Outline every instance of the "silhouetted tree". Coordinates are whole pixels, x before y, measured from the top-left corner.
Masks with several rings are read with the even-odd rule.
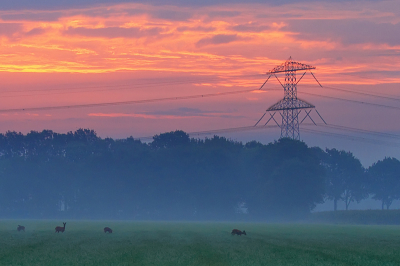
[[[393,201],[400,198],[400,163],[397,159],[388,157],[375,163],[368,168],[368,175],[370,179],[370,185],[369,187],[370,191],[373,195],[373,199],[380,200],[382,201],[382,211],[385,205],[388,210]]]
[[[321,160],[326,170],[326,192],[327,198],[333,200],[334,204],[334,210],[337,211],[337,201],[342,199],[345,203],[345,207],[347,211],[351,202],[359,202],[369,196],[366,187],[366,182],[363,168],[360,162],[351,152],[339,151],[335,149],[326,149],[326,153]]]
[[[152,141],[151,146],[154,148],[169,148],[182,145],[186,145],[190,143],[190,139],[188,134],[183,131],[179,130],[173,132],[165,133],[159,135],[155,135],[153,138],[153,143]]]
[[[266,168],[259,168],[262,172],[256,173],[257,177],[255,181],[252,185],[253,187],[250,193],[253,193],[251,205],[249,204],[250,210],[253,204],[257,206],[258,213],[264,213],[264,218],[278,216],[292,218],[299,217],[306,214],[315,207],[316,203],[323,203],[324,187],[324,170],[320,163],[318,158],[314,152],[303,142],[289,139],[281,139],[273,143],[268,144],[264,149],[255,147],[252,148],[261,152],[260,156],[263,160],[257,160],[257,164],[265,164]]]
[[[316,148],[309,148],[304,142],[287,139],[282,139],[266,145],[253,141],[246,144],[218,136],[202,140],[189,138],[188,134],[179,130],[154,136],[153,141],[147,144],[131,137],[117,140],[98,137],[95,131],[87,129],[81,129],[63,134],[47,130],[40,132],[32,131],[25,135],[17,132],[8,132],[0,135],[0,217],[50,218],[63,217],[67,218],[146,219],[222,219],[226,220],[247,217],[266,219],[277,217],[297,217],[306,214],[321,202],[324,192],[324,166],[330,165],[332,173],[346,173],[350,176],[354,176],[353,168],[360,169],[356,159],[345,153],[334,160],[326,152]],[[341,195],[350,203],[352,198],[357,199],[354,188],[349,181]],[[245,215],[235,213],[239,204],[246,203],[249,212]]]

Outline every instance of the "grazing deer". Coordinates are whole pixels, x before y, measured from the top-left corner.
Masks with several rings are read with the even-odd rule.
[[[108,227],[105,227],[104,229],[104,233],[109,232],[107,233],[112,233],[112,229]]]
[[[236,234],[237,235],[241,236],[242,234],[247,235],[245,231],[246,230],[241,231],[237,229],[233,229],[231,233],[232,236]]]
[[[24,231],[25,233],[25,227],[20,225],[18,225],[17,230],[18,231]]]
[[[55,229],[55,232],[60,233],[58,232],[62,232],[62,234],[65,230],[65,225],[67,224],[63,222],[64,227],[63,225],[63,227],[59,226],[58,225]]]

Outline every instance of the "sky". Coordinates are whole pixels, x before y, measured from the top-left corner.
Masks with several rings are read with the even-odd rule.
[[[283,90],[276,78],[271,78],[262,89],[258,90],[267,78],[266,72],[283,63],[290,57],[295,61],[315,66],[313,72],[323,87],[321,88],[309,72],[298,83],[298,97],[314,105],[323,118],[332,127],[310,126],[311,121],[308,117],[301,126],[301,138],[310,146],[342,149],[353,152],[366,167],[386,156],[400,158],[400,90],[400,6],[397,1],[244,1],[240,0],[186,1],[180,0],[158,1],[73,0],[63,1],[37,0],[0,1],[0,132],[17,131],[25,134],[32,130],[50,129],[62,133],[83,128],[94,129],[100,137],[125,138],[131,136],[145,140],[156,134],[177,130],[183,130],[190,133],[254,125],[270,106],[283,98]],[[218,133],[234,140],[246,142],[256,140],[266,144],[279,138],[280,132],[278,128]],[[248,92],[217,96],[76,108],[50,109],[29,109],[34,108],[120,102],[211,94],[244,90]],[[310,116],[318,123],[323,123],[314,110]],[[209,137],[213,135],[192,134],[193,137]]]

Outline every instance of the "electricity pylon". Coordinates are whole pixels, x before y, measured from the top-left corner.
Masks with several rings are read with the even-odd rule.
[[[297,62],[293,61],[291,56],[287,61],[266,73],[269,77],[261,87],[262,88],[272,75],[274,75],[284,89],[284,98],[268,108],[264,114],[255,125],[256,127],[266,114],[268,112],[271,116],[265,124],[266,126],[271,119],[281,128],[281,134],[280,138],[288,138],[300,140],[300,131],[299,126],[308,116],[315,125],[316,124],[310,115],[311,111],[314,109],[325,124],[327,124],[315,108],[315,106],[303,100],[300,100],[297,96],[297,84],[304,76],[309,69],[309,71],[321,87],[322,86],[311,71],[311,69],[315,69],[315,67]],[[285,83],[283,84],[276,75],[278,73],[285,73]],[[281,124],[278,123],[274,117],[274,116],[278,111],[281,116],[282,120]],[[296,80],[296,71],[301,71],[306,70],[299,80]],[[303,109],[305,112],[305,116],[299,123],[299,115]]]

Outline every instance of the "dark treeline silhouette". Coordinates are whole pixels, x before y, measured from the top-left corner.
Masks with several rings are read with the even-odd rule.
[[[60,218],[95,219],[226,220],[271,220],[303,217],[319,203],[332,198],[336,210],[337,201],[344,200],[347,209],[351,202],[363,200],[370,195],[382,202],[382,207],[388,208],[394,199],[398,199],[400,182],[400,162],[393,158],[385,158],[365,170],[358,160],[349,152],[308,147],[304,142],[287,139],[281,139],[267,145],[254,141],[245,144],[217,136],[203,140],[190,138],[183,130],[156,135],[151,143],[144,143],[131,137],[117,140],[98,137],[93,130],[80,129],[75,132],[60,134],[47,130],[40,132],[33,131],[25,135],[14,132],[0,133],[0,218]]]

